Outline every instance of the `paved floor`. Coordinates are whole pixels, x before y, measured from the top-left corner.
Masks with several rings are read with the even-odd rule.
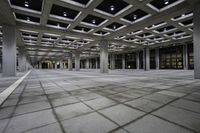
[[[10,96],[0,108],[0,133],[108,133],[106,132],[115,133],[200,133],[200,80],[193,80],[193,71],[180,71],[176,70],[168,71],[143,71],[127,70],[123,71],[118,70],[112,71],[108,74],[101,74],[96,70],[83,70],[79,72],[69,72],[65,70],[34,70]]]
[[[1,72],[0,74],[0,94],[2,92],[12,84],[25,74],[24,72],[18,72],[16,76],[17,77],[3,77]]]

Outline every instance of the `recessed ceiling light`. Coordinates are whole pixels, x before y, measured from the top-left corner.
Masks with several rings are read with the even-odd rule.
[[[169,0],[164,0],[164,4],[166,5],[169,4]]]
[[[25,7],[29,7],[29,5],[28,1],[25,1],[24,4]]]
[[[111,5],[110,8],[111,11],[114,11],[115,9],[114,5]]]
[[[92,20],[92,23],[95,24],[96,22],[96,20]]]
[[[134,21],[135,20],[137,19],[137,15],[134,14],[133,17]]]
[[[67,13],[65,12],[63,12],[63,16],[66,17],[67,15]]]
[[[182,17],[185,17],[185,14],[182,14]]]
[[[30,21],[30,19],[31,18],[27,17],[27,21]]]
[[[115,30],[116,29],[116,25],[113,25],[113,29]]]

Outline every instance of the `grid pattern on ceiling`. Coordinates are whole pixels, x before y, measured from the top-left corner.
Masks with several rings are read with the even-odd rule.
[[[116,3],[116,0],[83,0],[85,1],[75,0],[66,1],[60,0],[20,0],[17,2],[14,0],[9,0],[12,9],[13,9],[15,18],[18,24],[20,24],[25,30],[21,30],[22,37],[25,44],[28,48],[35,47],[37,51],[41,47],[45,48],[50,47],[59,48],[58,52],[61,52],[63,47],[66,50],[78,50],[96,52],[94,51],[99,51],[98,41],[103,37],[110,40],[109,51],[113,52],[133,49],[140,46],[149,45],[160,45],[173,42],[175,41],[191,39],[193,30],[193,13],[189,7],[188,0],[118,0]],[[41,25],[42,26],[46,27],[46,30],[40,30]],[[30,29],[31,24],[35,26],[35,29]],[[181,8],[179,10],[173,10]],[[48,51],[46,55],[49,55]],[[26,36],[22,34],[27,34]]]

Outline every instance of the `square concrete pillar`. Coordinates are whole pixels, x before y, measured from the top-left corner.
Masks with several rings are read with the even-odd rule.
[[[19,72],[23,72],[27,70],[27,66],[28,64],[26,58],[25,52],[24,48],[20,47],[19,46],[18,53],[18,68]]]
[[[122,54],[122,69],[125,69],[125,54]]]
[[[196,79],[200,79],[200,51],[199,53],[200,49],[200,22],[199,24],[200,20],[200,5],[196,5],[196,7],[194,7],[194,21],[193,19],[194,23],[193,34],[194,52],[194,78]]]
[[[42,69],[42,62],[39,62],[39,69]]]
[[[108,41],[101,41],[100,46],[100,72],[103,73],[108,73]]]
[[[75,70],[78,71],[80,70],[80,53],[75,53]]]
[[[98,68],[98,58],[96,56],[95,61],[95,66],[97,70]]]
[[[111,70],[114,70],[115,68],[115,55],[113,54],[111,54],[111,59],[110,60],[111,64],[110,62],[111,66]]]
[[[145,47],[147,48],[144,48],[143,53],[143,62],[144,70],[148,71],[149,69],[150,71],[150,52],[149,47]]]
[[[63,69],[64,68],[63,63],[62,59],[61,61],[60,59],[60,69]]]
[[[69,53],[68,64],[68,70],[71,71],[72,71],[72,53]]]
[[[3,33],[3,46],[2,51],[3,67],[3,76],[16,76],[16,31],[15,26],[11,26],[3,25],[2,29]]]
[[[183,66],[184,70],[188,70],[188,45],[186,44],[184,45],[183,46]]]
[[[137,51],[136,54],[136,69],[140,70],[138,69],[140,69],[140,64],[139,51]]]
[[[85,64],[87,70],[88,68],[89,70],[89,58],[87,58],[86,61],[86,66]]]
[[[155,51],[155,55],[156,67],[157,71],[160,67],[160,63],[159,56],[159,48],[156,48]]]

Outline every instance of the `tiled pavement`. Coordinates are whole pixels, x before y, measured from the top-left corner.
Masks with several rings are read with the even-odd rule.
[[[25,74],[24,72],[18,72],[16,76],[17,77],[3,77],[1,73],[0,75],[0,94],[2,92],[12,84]]]
[[[108,133],[200,133],[200,80],[193,80],[193,71],[147,71],[143,71],[125,70],[127,71],[118,70],[112,71],[108,74],[101,74],[96,70],[83,70],[79,72],[69,72],[66,70],[33,70],[22,83],[10,96],[0,108],[0,133]]]

